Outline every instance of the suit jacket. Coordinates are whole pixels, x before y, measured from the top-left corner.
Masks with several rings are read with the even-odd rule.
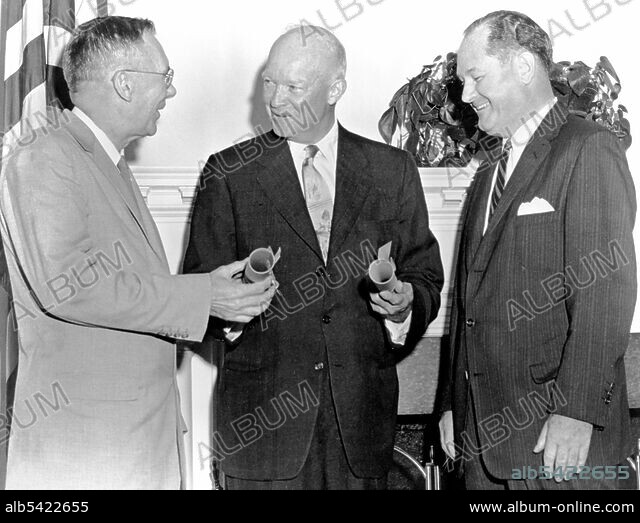
[[[636,296],[636,266],[632,234],[636,210],[635,190],[623,150],[613,134],[595,124],[571,115],[558,103],[543,122],[520,159],[483,237],[484,220],[495,164],[485,164],[478,173],[470,189],[463,214],[463,230],[454,287],[449,378],[443,389],[443,410],[453,409],[456,440],[462,448],[464,435],[476,429],[464,425],[472,394],[484,462],[489,472],[497,478],[511,479],[513,469],[542,465],[542,456],[532,453],[549,412],[591,423],[595,426],[587,465],[616,465],[632,452],[624,362]],[[520,207],[537,198],[545,199],[556,211],[548,213],[518,216]]]
[[[202,341],[209,320],[210,286],[207,276],[171,276],[158,231],[140,193],[122,177],[88,127],[70,112],[55,113],[55,122],[10,158],[2,172],[1,196],[4,239],[18,319],[20,353],[7,480],[8,489],[175,489],[180,487],[179,452],[182,438],[176,378],[176,349],[170,338]]]
[[[271,132],[212,156],[205,170],[203,184],[195,206],[190,241],[185,262],[185,272],[204,272],[232,260],[246,258],[256,247],[282,248],[282,258],[274,271],[281,291],[266,314],[248,326],[239,345],[227,352],[218,393],[218,440],[223,471],[231,476],[255,480],[292,479],[304,465],[313,434],[319,400],[320,386],[323,372],[329,373],[337,417],[348,460],[357,477],[380,477],[390,468],[398,394],[395,360],[382,322],[368,307],[367,268],[381,246],[392,240],[399,279],[413,284],[415,295],[408,345],[414,345],[438,313],[443,277],[438,245],[428,226],[428,215],[418,172],[409,154],[368,140],[340,128],[335,203],[328,265],[324,262],[287,142]]]

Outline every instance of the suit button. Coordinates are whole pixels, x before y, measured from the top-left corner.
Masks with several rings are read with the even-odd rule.
[[[322,322],[327,325],[329,325],[330,324],[332,320],[330,316],[329,315],[325,315],[324,317],[323,315]]]
[[[319,278],[323,278],[326,277],[326,272],[324,268],[319,268],[316,272],[316,274]]]
[[[476,321],[472,319],[468,319],[466,322],[466,325],[471,328],[472,326],[473,328],[476,324]]]
[[[319,372],[323,370],[324,368],[324,364],[322,363],[317,363],[314,368],[315,370],[315,371]]]

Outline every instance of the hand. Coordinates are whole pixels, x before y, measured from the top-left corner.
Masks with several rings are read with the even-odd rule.
[[[563,468],[563,474],[552,474],[556,482],[561,483],[563,476],[565,481],[571,480],[567,473],[567,466],[576,472],[585,465],[588,455],[593,428],[591,424],[563,416],[557,415],[551,415],[543,427],[534,451],[537,455],[544,450],[544,466],[554,472],[558,469]]]
[[[262,282],[253,284],[243,284],[237,275],[243,271],[249,259],[221,267],[210,273],[212,296],[210,315],[230,322],[241,323],[248,323],[268,309],[279,285],[273,276]]]
[[[456,452],[454,442],[453,411],[445,411],[442,416],[439,425],[441,446],[448,457],[454,461],[456,458]]]
[[[412,284],[404,283],[399,281],[396,287],[392,292],[388,291],[384,291],[380,293],[371,293],[370,297],[373,311],[381,315],[385,320],[389,320],[395,323],[404,323],[411,313],[414,299],[414,293]]]

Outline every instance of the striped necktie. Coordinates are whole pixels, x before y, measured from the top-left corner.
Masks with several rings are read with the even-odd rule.
[[[507,140],[504,144],[498,168],[496,183],[492,195],[489,219],[490,221],[497,208],[506,186],[506,173],[512,147],[511,140]]]
[[[311,219],[318,239],[324,260],[327,263],[330,239],[333,208],[333,202],[329,186],[327,182],[318,171],[314,165],[314,160],[320,150],[316,145],[311,145],[305,148],[306,154],[302,169],[305,198]]]

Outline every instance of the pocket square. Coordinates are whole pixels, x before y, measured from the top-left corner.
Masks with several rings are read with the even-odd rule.
[[[535,198],[534,200],[528,203],[524,203],[519,207],[518,212],[518,216],[527,216],[555,212],[554,207],[550,203],[545,200],[541,198]]]

